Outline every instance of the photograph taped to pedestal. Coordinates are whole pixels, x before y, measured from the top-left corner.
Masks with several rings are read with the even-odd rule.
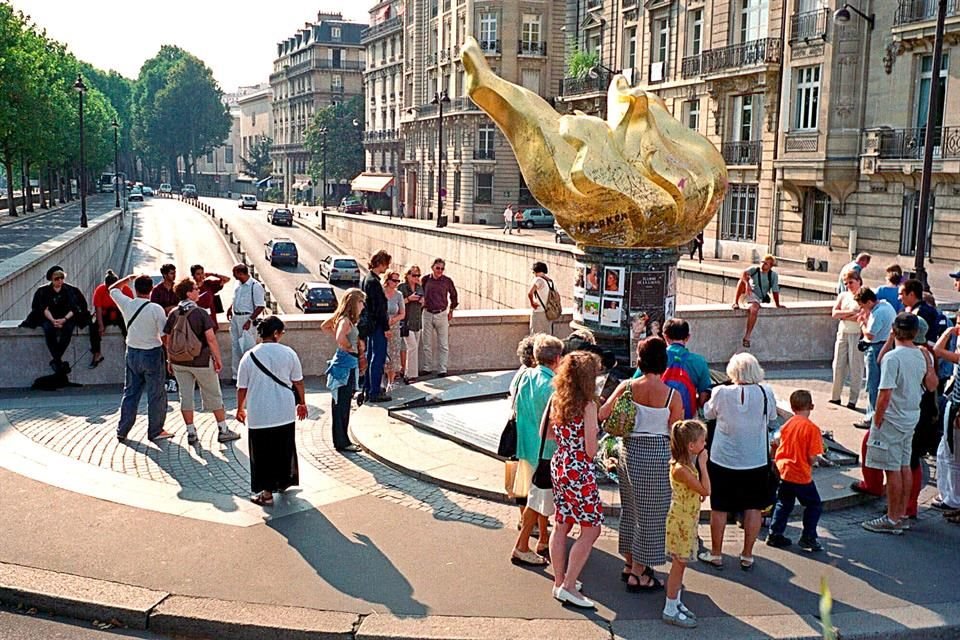
[[[578,294],[575,290],[573,299],[574,303],[572,318],[574,322],[583,322],[584,318],[584,295],[582,291]]]
[[[578,295],[583,296],[585,292],[585,282],[587,265],[583,263],[577,262],[575,265],[575,280],[573,284],[573,290],[574,296]]]
[[[604,271],[604,296],[611,295],[623,296],[624,290],[624,275],[625,269],[622,267],[606,267]]]
[[[677,296],[677,291],[676,289],[678,270],[676,266],[670,266],[667,271],[667,285],[665,295],[668,296]],[[668,320],[673,315],[668,315]]]
[[[585,321],[589,321],[598,322],[600,318],[600,298],[597,296],[587,295],[584,297],[583,310],[583,317]]]
[[[601,279],[603,271],[603,266],[599,264],[594,264],[585,268],[585,288],[587,294],[599,294],[601,287]]]
[[[600,323],[602,326],[611,327],[621,327],[622,298],[604,298]]]
[[[665,298],[664,311],[664,321],[668,320],[674,317],[676,312],[676,296],[668,296]]]

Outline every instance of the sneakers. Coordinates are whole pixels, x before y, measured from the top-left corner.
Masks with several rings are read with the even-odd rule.
[[[864,420],[853,424],[854,428],[864,430],[869,430],[871,426],[871,420]]]
[[[217,441],[223,443],[233,441],[240,439],[240,434],[227,429],[219,431]]]
[[[823,550],[823,547],[820,542],[816,539],[812,539],[801,537],[798,543],[799,548],[805,551],[810,552],[818,552]]]
[[[899,522],[895,522],[889,519],[885,514],[877,518],[863,522],[861,525],[866,530],[877,533],[888,533],[894,535],[903,535],[903,529]]]
[[[776,534],[772,533],[768,535],[766,542],[767,545],[775,548],[783,548],[791,546],[793,544],[792,540],[781,534]]]
[[[154,442],[161,441],[175,437],[170,433],[163,430],[161,432],[149,439]]]
[[[187,439],[188,445],[194,445],[198,444],[199,440],[197,432],[195,428],[193,429],[187,429]]]
[[[169,379],[166,383],[165,388],[167,393],[178,393],[178,385],[175,379]]]
[[[665,623],[683,628],[693,628],[697,627],[697,621],[695,617],[691,617],[689,616],[678,608],[677,612],[672,615],[663,612],[661,618]]]

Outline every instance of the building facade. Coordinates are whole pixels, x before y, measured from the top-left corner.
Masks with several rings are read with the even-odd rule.
[[[305,146],[307,130],[314,114],[318,110],[363,94],[363,73],[365,66],[365,53],[361,40],[361,31],[366,25],[343,20],[342,14],[320,12],[315,23],[307,23],[288,38],[277,44],[277,53],[270,78],[274,140],[271,154],[274,161],[274,175],[287,201],[319,199],[323,193],[312,184],[309,168],[311,155]],[[329,193],[329,184],[324,187]]]
[[[563,74],[564,25],[566,6],[553,0],[406,0],[402,22],[404,59],[400,129],[403,146],[402,165],[404,214],[409,217],[436,219],[440,207],[449,220],[471,223],[499,221],[506,204],[537,206],[525,184],[509,144],[490,119],[465,94],[465,74],[458,54],[467,35],[476,38],[494,71],[507,80],[525,86],[550,100],[557,95]],[[442,112],[442,173],[439,161],[441,108]]]

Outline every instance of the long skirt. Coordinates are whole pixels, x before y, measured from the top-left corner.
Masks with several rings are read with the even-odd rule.
[[[265,491],[280,492],[299,484],[299,475],[294,423],[289,423],[277,427],[249,429],[249,452],[251,475],[251,489],[253,493]]]
[[[665,560],[666,519],[671,500],[671,489],[669,479],[669,463],[670,457],[669,438],[662,436],[649,436],[644,435],[624,437],[624,445],[618,468],[621,509],[618,550],[622,555],[631,554],[634,562],[646,565],[661,565]]]

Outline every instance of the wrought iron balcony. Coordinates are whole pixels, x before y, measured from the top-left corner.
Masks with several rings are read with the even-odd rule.
[[[761,161],[762,145],[761,141],[736,141],[732,142],[723,142],[721,148],[721,153],[727,165],[732,166],[759,166]]]
[[[826,41],[829,20],[831,15],[830,9],[824,8],[819,10],[793,14],[791,18],[790,29],[790,43],[794,43],[800,41],[806,41],[819,38]]]
[[[365,29],[361,30],[361,43],[365,43],[372,39],[386,34],[392,31],[397,30],[402,27],[402,19],[398,16],[389,19],[379,24],[371,26]]]
[[[587,0],[586,5],[587,10],[590,10],[602,8],[603,4],[603,0]]]
[[[389,129],[391,130],[369,131],[365,131],[363,135],[363,143],[379,143],[394,142],[399,140],[399,131],[395,129]]]
[[[433,66],[437,65],[438,57],[438,52],[429,53],[425,54],[424,59],[425,64],[429,67],[429,66]]]
[[[765,38],[719,48],[710,49],[703,52],[701,73],[706,74],[732,69],[752,66],[760,64],[780,63],[781,59],[781,41],[776,38]]]
[[[937,0],[899,0],[897,9],[894,16],[894,26],[899,26],[919,22],[932,21],[936,20],[938,5]],[[960,0],[947,0],[947,17],[960,15]]]
[[[547,56],[547,42],[533,42],[521,40],[518,40],[518,54],[522,55]]]
[[[923,155],[926,127],[893,129],[884,129],[879,131],[879,157],[887,159],[898,159],[921,160]],[[936,129],[934,137],[934,157],[940,159],[960,159],[960,127],[941,127]]]
[[[365,61],[345,60],[318,59],[313,61],[313,65],[315,69],[327,69],[351,71],[365,71]]]
[[[501,44],[500,40],[480,40],[479,43],[481,49],[484,53],[491,54],[501,54]]]
[[[445,113],[448,109],[450,112],[459,111],[480,111],[480,108],[475,104],[471,98],[467,97],[460,97],[452,100],[450,105],[445,108]]]
[[[606,71],[598,71],[595,78],[588,74],[582,77],[569,77],[562,80],[560,94],[565,97],[597,93],[606,93],[612,79],[612,75]]]
[[[492,149],[474,149],[473,158],[475,160],[495,160],[495,151]]]
[[[701,73],[701,55],[697,55],[684,57],[681,64],[681,74],[683,78],[689,78],[699,76]]]

